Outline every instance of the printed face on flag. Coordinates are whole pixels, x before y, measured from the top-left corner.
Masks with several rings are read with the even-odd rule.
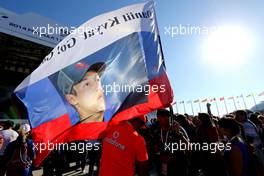
[[[68,103],[73,106],[76,111],[78,112],[81,123],[103,121],[103,116],[105,109],[105,101],[102,87],[100,79],[100,76],[104,70],[106,64],[102,63],[98,63],[94,64],[88,68],[89,65],[79,62],[72,67],[75,69],[65,69],[59,72],[57,79],[57,85],[60,90],[63,94]],[[74,74],[79,73],[78,78],[74,80]],[[75,77],[76,78],[76,74]]]
[[[82,123],[98,121],[109,121],[112,117],[122,106],[127,96],[131,95],[131,99],[134,95],[133,102],[127,102],[126,107],[127,108],[131,107],[140,101],[142,103],[147,102],[147,97],[149,89],[148,77],[147,73],[148,71],[153,74],[153,70],[147,70],[142,53],[140,42],[140,38],[143,35],[139,33],[134,33],[117,41],[103,49],[81,60],[74,64],[69,66],[50,77],[54,84],[61,93],[64,102],[69,104],[79,115],[80,120]],[[76,114],[69,110],[68,112],[73,119]],[[154,36],[143,34],[146,38],[154,37]],[[128,67],[134,68],[128,71]],[[165,71],[161,67],[160,72]],[[128,45],[133,42],[133,45]],[[154,76],[150,74],[149,76]]]

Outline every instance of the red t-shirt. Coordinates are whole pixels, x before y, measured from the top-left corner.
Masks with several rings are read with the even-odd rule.
[[[106,136],[103,141],[103,145],[102,156],[99,175],[102,176],[134,176],[135,164],[136,161],[144,161],[148,160],[148,156],[145,142],[144,138],[137,133],[132,126],[132,125],[127,122],[125,122],[114,127],[107,132]]]

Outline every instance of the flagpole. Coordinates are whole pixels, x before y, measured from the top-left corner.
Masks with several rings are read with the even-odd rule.
[[[178,106],[176,101],[175,106],[176,104],[176,111],[178,115]]]
[[[258,112],[258,106],[257,106],[254,94],[252,92],[252,97],[255,104],[256,109]]]
[[[191,106],[193,117],[194,115],[194,113],[193,104],[191,100]]]
[[[245,108],[246,110],[247,108],[244,96],[242,95],[241,95]]]
[[[233,103],[234,103],[235,110],[237,110],[237,108],[234,97],[231,99],[233,99]]]
[[[226,104],[226,100],[224,98],[224,103],[226,111],[227,115],[228,113],[228,109]]]
[[[199,106],[200,112],[202,112],[201,109],[201,104],[199,99]]]
[[[186,111],[185,102],[183,101],[184,113],[186,113]]]
[[[238,109],[242,109],[240,103],[240,102],[239,98],[237,102],[236,100],[236,104]]]
[[[220,115],[218,105],[216,100],[215,99],[215,104],[217,109],[218,117],[220,117]]]

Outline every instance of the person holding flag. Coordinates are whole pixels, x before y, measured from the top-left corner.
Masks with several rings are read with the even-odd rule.
[[[103,139],[102,157],[100,166],[99,175],[102,176],[135,176],[135,167],[137,164],[138,172],[139,176],[148,176],[148,155],[144,138],[138,134],[137,130],[144,126],[146,122],[146,118],[143,114],[142,116],[135,117],[127,121],[120,122],[119,124],[114,126],[107,130],[106,135]]]

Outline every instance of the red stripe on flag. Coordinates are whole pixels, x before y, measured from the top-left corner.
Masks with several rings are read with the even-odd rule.
[[[36,158],[34,161],[34,165],[39,166],[44,159],[48,156],[51,151],[47,147],[61,143],[65,143],[73,141],[90,139],[91,140],[100,138],[103,134],[104,129],[105,130],[107,123],[103,122],[95,122],[78,124],[73,126],[71,125],[70,120],[68,114],[66,114],[62,116],[51,121],[45,123],[37,127],[32,129],[32,133],[34,141],[34,144],[40,147],[40,145],[45,146],[46,149],[42,151],[38,150],[36,150]],[[45,135],[42,134],[45,133]]]
[[[39,147],[47,147],[49,140],[50,142],[54,140],[59,136],[58,135],[65,131],[72,126],[70,122],[70,118],[69,118],[68,114],[67,114],[62,115],[62,116],[52,120],[44,123],[37,127],[32,129],[32,137],[35,145]],[[39,166],[40,164],[50,152],[51,151],[45,150],[44,150],[41,154],[39,150],[36,150],[36,158],[34,162],[34,165]]]
[[[159,108],[165,107],[169,107],[171,103],[173,100],[173,93],[167,76],[165,72],[163,75],[154,79],[150,80],[149,81],[150,86],[157,85],[159,86],[164,85],[165,92],[157,91],[159,92],[153,92],[151,88],[150,87],[150,92],[148,96],[148,102],[136,105],[130,108],[120,112],[116,114],[114,118],[112,118],[112,123],[114,123],[114,124],[119,121],[126,120],[130,119],[137,116],[142,115],[155,110]]]
[[[34,140],[34,142],[45,142],[49,140],[53,140],[56,136],[55,134],[59,134],[72,126],[70,122],[70,118],[69,118],[68,114],[65,114],[60,117],[54,119],[50,121],[44,123],[37,127],[32,129],[32,136]],[[45,133],[45,135],[42,134]]]

